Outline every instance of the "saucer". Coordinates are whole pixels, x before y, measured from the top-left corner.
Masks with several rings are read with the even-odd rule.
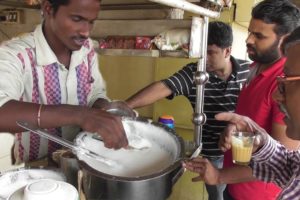
[[[21,168],[23,169],[14,170],[3,173],[0,177],[0,200],[5,200],[12,194],[18,190],[22,188],[24,189],[26,185],[27,185],[36,181],[36,180],[43,179],[51,179],[59,181],[65,181],[65,176],[60,172],[52,170],[40,169],[27,169]]]
[[[48,179],[41,179],[33,182],[19,189],[12,194],[8,197],[8,200],[54,200],[52,199],[59,200],[78,200],[79,198],[78,193],[74,186],[70,184],[65,182]]]

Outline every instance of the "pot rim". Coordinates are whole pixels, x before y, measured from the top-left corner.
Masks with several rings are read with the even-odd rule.
[[[165,168],[157,172],[148,175],[131,177],[120,176],[112,175],[98,171],[91,167],[83,161],[79,160],[77,156],[76,157],[79,163],[80,168],[86,170],[93,175],[111,180],[126,181],[138,181],[147,180],[163,176],[164,175],[169,172],[174,170],[182,165],[181,163],[184,158],[185,153],[184,150],[184,142],[181,136],[180,136],[176,134],[175,130],[163,124],[156,122],[151,121],[144,118],[137,117],[135,118],[126,117],[125,120],[132,120],[136,121],[150,124],[163,128],[169,134],[173,137],[178,145],[179,149],[179,155],[178,157],[172,164]]]

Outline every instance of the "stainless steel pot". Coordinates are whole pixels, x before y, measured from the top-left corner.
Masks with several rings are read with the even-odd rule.
[[[167,167],[157,172],[144,176],[130,177],[116,176],[101,172],[96,170],[83,161],[79,161],[80,167],[83,172],[83,187],[85,194],[87,198],[92,200],[96,199],[105,200],[164,200],[170,195],[172,191],[172,187],[179,177],[177,176],[181,174],[177,172],[182,171],[181,161],[184,155],[184,144],[182,139],[176,135],[174,130],[167,127],[157,123],[143,122],[149,124],[149,126],[158,127],[162,128],[164,130],[164,134],[168,134],[175,141],[178,152],[173,162]],[[136,163],[137,164],[142,161],[137,160]]]

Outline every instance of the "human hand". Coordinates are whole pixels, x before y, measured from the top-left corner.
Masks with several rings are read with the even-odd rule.
[[[263,146],[266,143],[268,135],[264,129],[262,128],[251,119],[248,117],[228,112],[223,112],[225,113],[220,113],[216,115],[215,116],[216,119],[220,121],[225,121],[229,122],[229,124],[221,135],[220,137],[219,144],[220,149],[225,152],[231,148],[231,137],[234,131],[247,131],[255,133],[255,137],[253,151],[254,152],[259,148]]]
[[[125,131],[122,124],[121,117],[119,116],[114,115],[105,111],[101,109],[91,108],[81,108],[84,110],[80,112],[80,117],[79,126],[85,131],[96,133],[100,135],[104,143],[105,147],[117,149],[128,146],[128,142]]]
[[[109,103],[105,106],[106,107],[101,108],[112,114],[114,114],[120,116],[131,117],[133,118],[138,116],[138,113],[129,107],[125,101],[113,101]]]
[[[199,157],[197,157],[191,160],[188,160],[183,163],[183,165],[187,170],[200,174],[196,177],[192,178],[192,180],[193,182],[202,181],[210,185],[214,185],[219,184],[219,179],[220,173],[218,169],[214,167],[208,159]]]

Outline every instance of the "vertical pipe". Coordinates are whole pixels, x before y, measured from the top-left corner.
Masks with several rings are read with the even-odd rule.
[[[202,20],[203,26],[202,24],[202,29],[201,50],[201,56],[198,62],[197,70],[195,74],[196,94],[196,98],[195,111],[194,115],[193,120],[195,126],[194,133],[194,140],[197,147],[201,145],[202,145],[202,126],[206,121],[206,117],[203,111],[204,99],[204,91],[205,83],[206,83],[208,79],[208,75],[206,72],[206,63],[207,49],[208,27],[208,17],[204,17],[204,20]]]

